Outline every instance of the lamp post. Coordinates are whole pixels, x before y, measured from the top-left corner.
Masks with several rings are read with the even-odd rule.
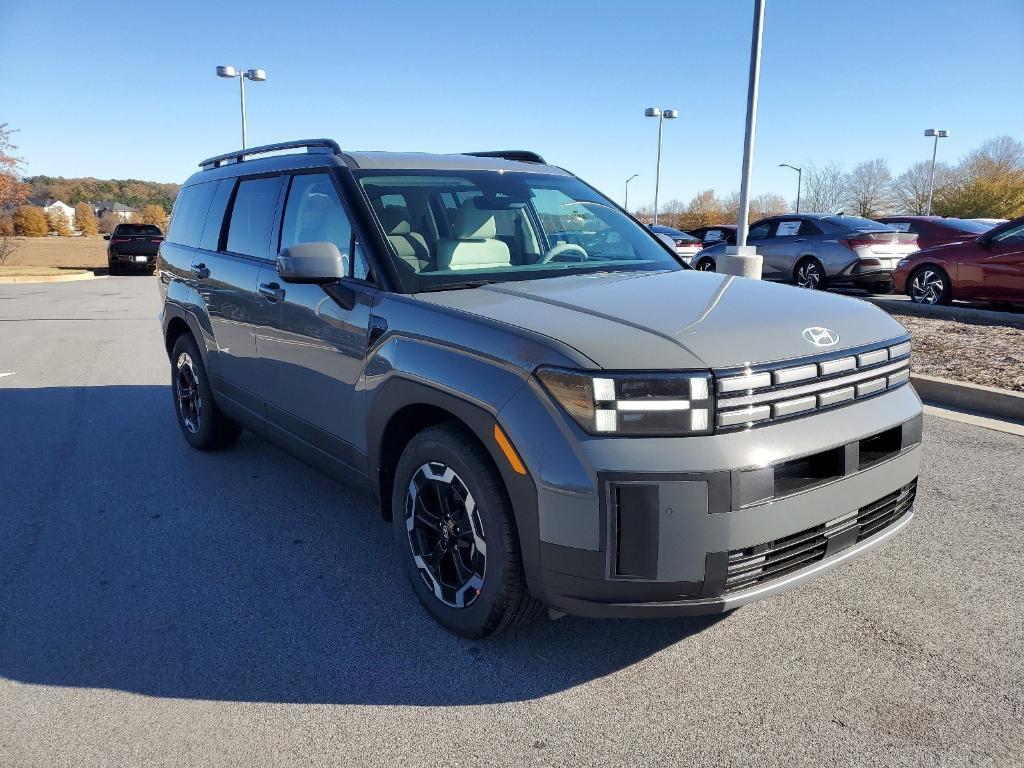
[[[646,108],[644,115],[648,117],[656,117],[659,119],[658,142],[655,197],[654,206],[653,224],[657,226],[658,220],[658,211],[660,179],[660,171],[663,137],[663,125],[664,119],[673,119],[678,117],[678,111],[674,109],[667,109],[663,110],[656,107]]]
[[[934,137],[933,151],[929,179],[929,189],[927,205],[925,215],[930,215],[933,195],[934,175],[937,151],[937,146],[939,138],[945,138],[950,136],[949,130],[931,129],[927,129],[923,132],[925,137]]]
[[[628,192],[629,184],[633,179],[637,178],[639,174],[634,174],[625,181],[625,193],[624,208],[627,212],[629,211],[628,200]]]
[[[748,86],[746,121],[743,155],[739,217],[737,235],[737,246],[746,247],[749,218],[749,199],[755,138],[757,106],[758,99],[765,0],[755,0]]]
[[[798,187],[796,199],[796,208],[795,213],[800,213],[800,203],[802,180],[802,168],[783,163],[779,163],[779,167],[787,167],[798,172]]]
[[[228,78],[238,78],[240,89],[241,121],[242,129],[242,150],[246,148],[247,133],[246,118],[246,109],[244,80],[247,78],[255,82],[261,82],[266,80],[266,72],[261,69],[251,69],[245,70],[237,69],[232,66],[216,66],[216,73],[219,77]]]

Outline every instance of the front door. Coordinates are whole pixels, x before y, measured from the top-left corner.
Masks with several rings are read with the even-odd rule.
[[[982,285],[979,292],[983,297],[998,301],[1008,301],[1019,302],[1024,301],[1024,224],[1002,231],[992,238],[987,254],[976,263],[980,269]]]
[[[350,220],[330,173],[320,172],[292,176],[282,219],[279,251],[294,244],[323,241],[335,244],[349,263],[349,279],[326,287],[314,284],[289,284],[277,278],[278,296],[274,323],[261,330],[257,342],[261,366],[268,376],[268,420],[310,445],[354,466],[366,451],[362,392],[358,387],[367,353],[369,318],[376,291],[372,286],[353,277],[352,255],[355,248]],[[357,267],[355,277],[366,275]]]

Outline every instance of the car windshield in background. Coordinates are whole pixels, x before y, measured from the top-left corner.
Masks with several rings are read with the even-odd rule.
[[[895,230],[893,226],[857,216],[833,215],[825,217],[825,221],[844,228],[854,230],[871,230],[890,231]]]
[[[698,239],[686,233],[674,228],[658,225],[653,225],[649,228],[656,233],[660,234],[664,234],[677,239],[688,241],[698,242]]]
[[[953,218],[942,219],[941,224],[959,231],[976,234],[982,234],[992,229],[994,225],[965,219]]]
[[[120,236],[161,236],[161,231],[158,226],[152,225],[118,224],[113,234]]]
[[[485,171],[373,171],[356,172],[356,176],[387,236],[402,283],[411,292],[484,283],[532,279],[601,271],[659,271],[684,269],[654,237],[592,188],[571,176]]]

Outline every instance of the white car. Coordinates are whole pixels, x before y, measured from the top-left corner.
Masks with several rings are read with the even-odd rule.
[[[673,228],[660,225],[650,225],[650,230],[657,234],[666,236],[674,241],[676,253],[681,257],[689,264],[693,256],[697,254],[704,247],[701,241],[686,233]]]

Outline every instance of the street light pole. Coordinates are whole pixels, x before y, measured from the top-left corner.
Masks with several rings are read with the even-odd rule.
[[[667,109],[663,110],[656,107],[652,107],[645,110],[645,116],[650,117],[656,117],[659,119],[658,142],[656,173],[656,182],[654,207],[653,224],[657,226],[658,220],[659,197],[660,181],[660,169],[662,152],[663,136],[663,125],[664,119],[673,119],[678,117],[678,111],[674,109]]]
[[[798,173],[798,187],[796,199],[796,208],[795,213],[800,213],[800,204],[802,180],[802,168],[783,163],[779,163],[779,167],[787,167],[794,170]]]
[[[628,194],[629,184],[633,179],[637,178],[639,174],[634,174],[625,181],[625,192],[624,209],[629,213],[628,198]]]
[[[933,150],[933,155],[931,163],[929,179],[929,189],[927,205],[925,215],[931,215],[931,209],[933,196],[934,180],[934,175],[937,152],[937,146],[939,138],[944,138],[950,135],[949,130],[933,129],[926,129],[923,136],[930,137],[934,137]]]
[[[252,69],[244,70],[230,66],[216,66],[216,73],[219,77],[228,78],[238,78],[240,89],[240,99],[242,131],[242,149],[244,150],[247,145],[247,129],[246,108],[244,80],[249,79],[255,82],[261,82],[266,80],[266,72],[261,69]]]
[[[749,221],[749,202],[753,155],[754,149],[761,55],[765,0],[755,0],[748,88],[747,110],[740,197],[740,206],[737,239],[737,245],[742,248],[746,246]]]

